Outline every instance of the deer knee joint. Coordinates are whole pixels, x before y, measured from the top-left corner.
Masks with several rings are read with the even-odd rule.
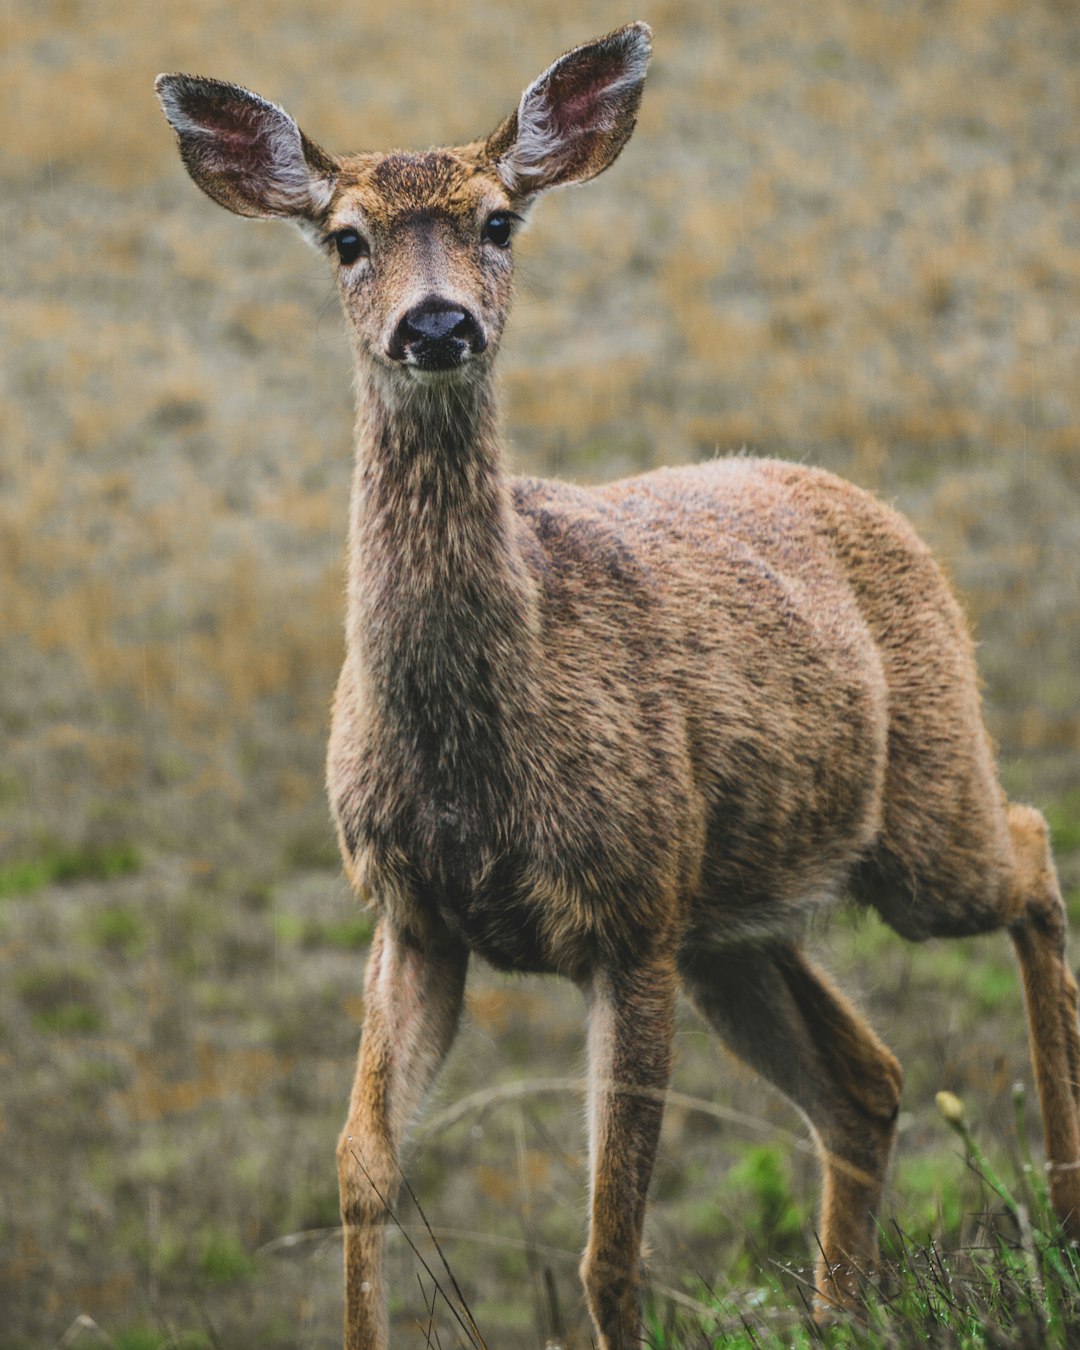
[[[1051,940],[1063,950],[1066,936],[1067,918],[1052,860],[1048,825],[1041,813],[1031,807],[1013,803],[1008,807],[1008,819],[1013,851],[1014,869],[1009,927],[1016,938],[1026,929]]]
[[[396,1193],[396,1171],[383,1160],[366,1157],[358,1142],[350,1135],[342,1135],[337,1147],[337,1160],[341,1216],[345,1224],[358,1227],[367,1226],[385,1219]]]
[[[1017,912],[1008,927],[1015,943],[1022,944],[1033,937],[1049,945],[1059,955],[1064,956],[1067,936],[1067,912],[1059,890],[1054,885],[1049,887],[1042,886],[1029,890],[1022,897],[1018,897]]]

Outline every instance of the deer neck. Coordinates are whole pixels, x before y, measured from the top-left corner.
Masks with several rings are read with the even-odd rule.
[[[506,752],[534,678],[538,627],[535,589],[519,550],[518,528],[503,467],[496,406],[489,377],[425,387],[379,371],[360,371],[357,450],[350,519],[348,649],[380,724],[426,769],[457,785],[467,761],[477,754]]]

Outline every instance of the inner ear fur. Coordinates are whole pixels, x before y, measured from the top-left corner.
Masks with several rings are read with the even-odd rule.
[[[305,136],[286,111],[244,87],[217,80],[181,74],[158,75],[155,87],[164,113],[176,133],[182,159],[193,181],[214,200],[239,215],[251,217],[312,219],[323,211],[331,198],[337,165],[334,158]]]
[[[486,150],[509,190],[519,197],[590,179],[613,164],[634,129],[651,52],[651,29],[639,21],[564,54],[524,91],[518,107],[487,140]]]

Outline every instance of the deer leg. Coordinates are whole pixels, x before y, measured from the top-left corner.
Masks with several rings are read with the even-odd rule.
[[[445,1057],[455,1033],[464,991],[468,954],[455,946],[425,951],[382,920],[377,928],[366,971],[364,1020],[356,1073],[346,1122],[337,1147],[340,1200],[344,1237],[345,1295],[345,1350],[387,1350],[388,1333],[382,1277],[384,1223],[399,1186],[398,1154],[405,1133]]]
[[[871,891],[870,898],[886,920],[905,936],[918,940],[938,935],[955,937],[1007,928],[1016,951],[1024,989],[1031,1055],[1040,1103],[1052,1206],[1071,1238],[1080,1239],[1080,1028],[1077,1017],[1077,985],[1066,959],[1066,912],[1050,850],[1047,826],[1039,812],[1028,806],[1003,802],[996,790],[972,825],[972,839],[987,841],[983,871],[962,895],[948,885],[949,878],[923,885],[923,894],[937,903],[904,907],[909,897],[902,891],[880,904]]]
[[[678,980],[671,960],[659,960],[637,969],[596,973],[586,988],[588,1015],[590,1182],[591,1220],[589,1241],[580,1271],[601,1350],[627,1350],[639,1344],[640,1324],[637,1277],[647,1193],[659,1135],[670,1071],[674,1003]]]
[[[859,1305],[862,1275],[874,1268],[878,1252],[876,1222],[900,1099],[901,1072],[897,1061],[829,980],[794,947],[695,953],[684,961],[683,976],[687,994],[735,1054],[761,1073],[799,1108],[811,1125],[824,1173],[819,1235],[822,1251],[816,1286],[821,1307]]]
[[[1071,1238],[1080,1238],[1080,1129],[1077,1112],[1080,1101],[1080,1029],[1077,1017],[1077,984],[1065,956],[1066,914],[1049,848],[1047,828],[1041,815],[1033,809],[1013,804],[1007,810],[1015,863],[1014,906],[1019,913],[1008,925],[1022,974],[1029,1028],[1030,1046],[1042,1116],[1052,1206]]]

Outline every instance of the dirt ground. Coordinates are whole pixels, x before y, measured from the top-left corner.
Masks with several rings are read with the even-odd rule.
[[[392,7],[307,0],[157,6],[114,0],[9,0],[0,17],[0,275],[3,279],[0,465],[0,1346],[115,1345],[333,1346],[341,1313],[333,1149],[355,1054],[366,929],[337,871],[321,781],[328,702],[341,652],[342,556],[352,417],[348,347],[324,263],[287,228],[230,218],[191,186],[151,94],[159,69],[234,79],[285,105],[316,140],[337,150],[461,141],[494,126],[528,82],[563,49],[638,16],[653,23],[657,50],[636,135],[617,165],[592,186],[544,201],[518,247],[519,298],[500,361],[514,467],[590,480],[746,447],[832,467],[907,510],[949,569],[972,619],[1006,788],[1048,811],[1075,920],[1080,918],[1080,15],[1072,0],[728,0],[656,0],[632,11],[604,0],[501,6],[486,0],[399,0]],[[469,1019],[409,1171],[493,1345],[542,1345],[547,1266],[570,1328],[582,1319],[573,1270],[584,1224],[580,1112],[581,1005],[573,988],[478,976]],[[936,1088],[961,1090],[990,1146],[1015,1149],[1012,1083],[1029,1079],[1019,994],[1000,942],[910,951],[872,924],[843,923],[819,946],[909,1068],[893,1202],[904,1221],[955,1236],[977,1198],[933,1115]],[[814,1179],[800,1122],[719,1057],[699,1024],[685,1020],[675,1088],[715,1108],[680,1106],[669,1112],[651,1222],[655,1281],[687,1297],[754,1280],[763,1252],[798,1261],[811,1249]],[[424,1344],[416,1263],[401,1240],[393,1253],[398,1344]]]

